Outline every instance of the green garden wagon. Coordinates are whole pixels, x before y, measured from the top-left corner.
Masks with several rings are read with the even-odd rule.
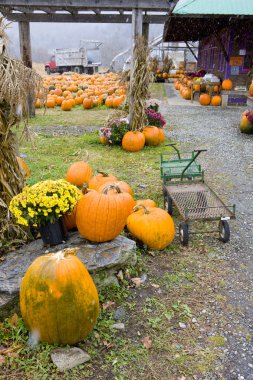
[[[161,177],[163,181],[163,185],[164,207],[171,216],[173,213],[173,207],[175,205],[183,221],[179,225],[179,237],[182,245],[188,245],[189,239],[189,234],[211,233],[218,232],[220,240],[225,243],[229,241],[230,237],[230,229],[228,221],[235,218],[235,205],[229,206],[225,205],[217,195],[204,181],[204,172],[199,164],[196,160],[199,154],[206,151],[202,149],[189,152],[179,152],[174,143],[168,145],[175,149],[176,154],[166,153],[161,153]],[[194,221],[214,221],[218,220],[218,229],[195,231],[190,228],[190,223]]]

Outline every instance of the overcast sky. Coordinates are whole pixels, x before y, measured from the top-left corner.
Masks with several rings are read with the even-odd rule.
[[[107,66],[115,55],[131,46],[131,24],[101,24],[61,23],[30,23],[32,54],[33,61],[43,63],[49,60],[49,58],[55,48],[79,47],[79,39],[99,40],[103,42],[103,46],[101,51],[102,55],[102,64]],[[13,22],[8,29],[9,40],[10,38],[9,49],[10,53],[17,58],[20,58],[18,24]],[[156,37],[163,32],[163,25],[150,25],[150,38]]]

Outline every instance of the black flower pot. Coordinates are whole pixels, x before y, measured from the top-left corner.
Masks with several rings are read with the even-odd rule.
[[[40,232],[44,245],[56,245],[65,242],[68,238],[68,233],[62,218],[59,218],[56,222],[52,223],[48,223],[40,227]]]

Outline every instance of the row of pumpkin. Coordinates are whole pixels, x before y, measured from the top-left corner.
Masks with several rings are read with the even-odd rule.
[[[126,151],[132,152],[136,152],[142,150],[145,145],[150,146],[157,146],[161,144],[165,139],[165,134],[163,129],[155,126],[147,126],[141,131],[129,131],[124,134],[122,141],[122,148]],[[100,136],[100,143],[105,145],[109,144],[109,139],[103,136]]]
[[[121,233],[126,225],[132,235],[152,249],[161,250],[171,243],[174,238],[175,232],[174,222],[169,214],[162,209],[156,207],[155,201],[149,200],[134,200],[132,190],[128,183],[118,180],[114,175],[101,172],[94,175],[92,169],[88,163],[84,161],[79,161],[71,165],[67,171],[66,180],[74,185],[81,187],[84,183],[88,185],[82,188],[82,195],[73,210],[71,214],[65,214],[64,218],[67,229],[77,228],[80,234],[85,238],[94,242],[103,242],[112,240]]]
[[[82,104],[84,109],[89,109],[104,104],[109,107],[117,108],[124,102],[126,95],[126,86],[121,84],[119,75],[114,73],[110,73],[101,75],[103,74],[84,75],[78,74],[67,76],[62,75],[54,77],[46,77],[44,80],[44,88],[47,94],[46,101],[44,101],[42,92],[37,95],[35,106],[36,108],[40,108],[45,105],[48,108],[53,108],[56,106],[60,106],[63,111],[69,111],[76,105]]]

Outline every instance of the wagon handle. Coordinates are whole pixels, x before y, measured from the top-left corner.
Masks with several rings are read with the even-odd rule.
[[[208,150],[205,149],[201,149],[197,150],[192,151],[196,153],[193,157],[191,161],[189,163],[184,169],[181,175],[181,181],[183,180],[183,176],[186,171],[190,166],[196,159],[200,154],[200,153]]]
[[[175,145],[177,145],[177,143],[168,143],[170,144],[166,144],[165,146],[169,146],[173,148],[177,153],[179,159],[181,159],[180,153],[178,149],[177,149]]]

